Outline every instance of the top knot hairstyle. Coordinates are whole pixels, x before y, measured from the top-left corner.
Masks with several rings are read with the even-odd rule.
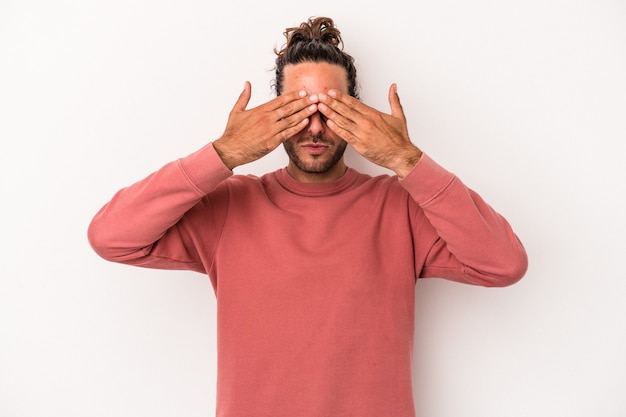
[[[343,43],[340,32],[334,24],[333,19],[326,17],[311,18],[297,27],[288,28],[284,33],[287,41],[281,50],[273,49],[277,56],[276,61],[274,86],[277,95],[281,95],[283,90],[284,70],[285,65],[309,62],[314,63],[328,63],[341,66],[346,70],[348,85],[348,94],[358,99],[358,89],[356,77],[356,70],[353,57],[343,51]]]

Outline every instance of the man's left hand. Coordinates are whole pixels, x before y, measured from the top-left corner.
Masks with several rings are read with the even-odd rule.
[[[398,94],[396,84],[391,84],[388,97],[392,114],[386,114],[366,105],[357,99],[337,90],[330,90],[325,94],[319,94],[318,110],[327,118],[327,126],[334,132],[347,142],[360,154],[375,164],[392,170],[401,178],[408,174],[419,160],[422,154],[421,150],[414,145],[409,138],[406,120]]]

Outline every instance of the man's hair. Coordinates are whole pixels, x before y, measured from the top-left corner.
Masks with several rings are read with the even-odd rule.
[[[284,66],[291,64],[296,64],[308,62],[315,63],[328,63],[338,65],[344,68],[347,72],[348,94],[358,99],[358,89],[356,69],[353,57],[343,51],[343,43],[340,32],[334,24],[333,19],[326,17],[309,18],[298,27],[287,28],[284,34],[287,40],[286,44],[279,50],[273,49],[277,56],[276,60],[274,87],[277,95],[282,95],[284,76]]]

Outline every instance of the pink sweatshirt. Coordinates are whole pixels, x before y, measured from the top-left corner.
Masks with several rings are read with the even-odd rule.
[[[453,175],[425,155],[403,180],[390,176],[371,177],[350,169],[338,181],[327,184],[304,184],[293,180],[284,169],[260,177],[232,175],[209,144],[195,153],[168,164],[146,178],[118,192],[95,216],[87,233],[95,252],[107,260],[152,268],[186,269],[208,274],[217,297],[218,345],[217,417],[413,417],[412,359],[414,323],[414,287],[417,277],[439,277],[481,286],[507,286],[522,278],[528,265],[525,250],[505,219]]]

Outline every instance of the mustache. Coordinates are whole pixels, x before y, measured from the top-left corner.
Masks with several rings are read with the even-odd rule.
[[[316,136],[311,136],[300,139],[297,143],[299,144],[306,143],[311,143],[325,145],[330,146],[334,145],[334,142],[323,138],[321,136],[315,135]]]

